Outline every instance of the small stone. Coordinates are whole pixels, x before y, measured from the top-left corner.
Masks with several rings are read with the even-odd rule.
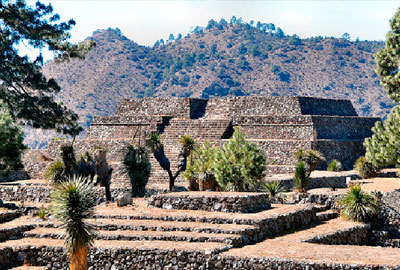
[[[117,206],[119,207],[128,206],[126,205],[131,205],[132,203],[132,199],[131,194],[127,193],[123,194],[122,194],[117,197]]]

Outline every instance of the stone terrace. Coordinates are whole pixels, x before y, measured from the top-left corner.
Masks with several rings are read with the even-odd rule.
[[[122,150],[127,143],[134,142],[143,142],[150,132],[159,131],[165,147],[166,155],[170,159],[172,167],[176,168],[180,137],[185,134],[193,136],[198,143],[207,140],[214,144],[219,145],[231,137],[235,129],[239,128],[246,133],[249,140],[259,145],[265,152],[268,159],[268,174],[292,173],[295,162],[293,154],[299,147],[306,149],[315,149],[321,151],[329,163],[333,158],[340,160],[346,169],[351,168],[356,158],[363,154],[362,142],[364,138],[371,135],[371,127],[379,118],[358,117],[350,101],[313,98],[307,97],[235,97],[217,98],[208,100],[188,98],[153,98],[123,100],[114,115],[105,117],[94,117],[93,122],[82,140],[76,141],[76,145],[80,152],[91,150],[99,146],[104,146],[108,151],[108,160],[116,170],[114,172],[114,185],[129,185],[126,177],[121,170]],[[27,153],[25,161],[31,177],[40,177],[46,165],[37,165],[32,160],[37,161],[38,155],[36,150]],[[151,156],[152,168],[151,182],[163,183],[167,181],[167,174],[163,171],[155,160]],[[41,151],[49,157],[56,158],[61,141],[54,141],[49,144],[49,149]],[[184,181],[181,177],[177,181]]]

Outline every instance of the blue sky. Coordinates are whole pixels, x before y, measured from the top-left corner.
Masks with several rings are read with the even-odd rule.
[[[76,42],[81,41],[96,30],[111,27],[118,27],[129,38],[142,45],[153,45],[155,41],[161,38],[166,39],[172,32],[175,36],[179,33],[186,34],[193,25],[205,26],[210,18],[218,20],[222,17],[229,19],[233,15],[241,17],[246,21],[251,20],[272,23],[280,27],[288,34],[297,34],[303,38],[313,36],[340,36],[345,32],[349,33],[353,41],[357,36],[362,40],[384,40],[389,27],[388,22],[400,5],[400,1],[347,0],[335,1],[323,0],[319,1],[283,0],[278,1],[268,0],[237,0],[233,1],[225,0],[183,0],[179,1],[167,0],[160,1],[144,0],[125,0],[121,1],[109,0],[100,1],[90,0],[54,0],[41,2],[52,4],[56,13],[60,15],[63,20],[74,19],[77,23],[72,32],[72,41]],[[27,1],[32,4],[36,1]]]

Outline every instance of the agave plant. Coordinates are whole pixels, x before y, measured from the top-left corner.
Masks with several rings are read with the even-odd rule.
[[[281,181],[267,181],[264,183],[264,187],[268,193],[269,199],[270,197],[271,202],[282,203],[286,200],[281,196],[280,197],[280,193],[285,191]]]
[[[54,188],[51,194],[51,212],[56,219],[60,221],[62,225],[60,226],[64,231],[64,244],[70,259],[70,270],[87,270],[87,256],[89,247],[93,245],[95,233],[94,227],[85,221],[87,219],[94,215],[94,208],[96,204],[96,198],[93,189],[93,185],[81,177],[74,177],[66,181],[58,183]]]
[[[359,184],[353,184],[349,189],[341,198],[339,202],[339,206],[341,210],[341,214],[346,218],[350,220],[362,222],[366,222],[370,220],[373,216],[373,215],[377,213],[379,206],[378,200],[374,195],[364,192]]]

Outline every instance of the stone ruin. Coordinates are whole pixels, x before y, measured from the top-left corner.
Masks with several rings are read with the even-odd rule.
[[[269,97],[252,96],[248,97],[228,97],[211,99],[183,98],[157,98],[127,99],[123,100],[114,114],[110,116],[100,117],[94,117],[93,121],[84,137],[76,142],[76,148],[80,151],[93,151],[95,147],[101,146],[107,148],[108,162],[115,168],[113,176],[113,186],[128,186],[129,182],[122,169],[121,163],[123,156],[123,148],[130,143],[143,143],[151,132],[159,132],[165,147],[166,154],[171,162],[171,168],[177,168],[177,159],[180,148],[179,143],[181,136],[186,134],[192,136],[196,142],[201,143],[207,140],[216,145],[220,145],[230,138],[235,130],[239,128],[246,133],[248,140],[260,146],[265,152],[268,164],[267,171],[268,175],[294,172],[295,165],[294,153],[298,148],[319,150],[326,158],[327,162],[336,159],[340,161],[345,169],[352,169],[355,159],[364,154],[363,139],[372,135],[371,128],[381,118],[363,117],[358,116],[350,101],[305,97]],[[168,183],[168,175],[161,168],[153,157],[151,157],[152,171],[149,181],[153,183]],[[62,142],[53,140],[49,145],[47,155],[55,157]],[[326,168],[326,163],[319,168]],[[184,181],[181,177],[177,181]]]

